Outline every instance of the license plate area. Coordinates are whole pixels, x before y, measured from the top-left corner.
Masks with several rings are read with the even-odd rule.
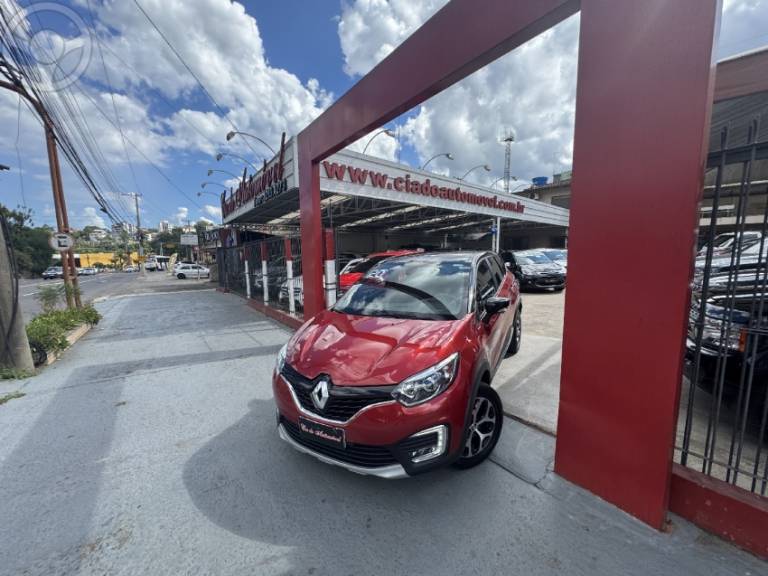
[[[299,416],[299,426],[300,434],[315,441],[342,449],[346,447],[345,437],[345,433],[344,429],[330,426],[305,418]]]

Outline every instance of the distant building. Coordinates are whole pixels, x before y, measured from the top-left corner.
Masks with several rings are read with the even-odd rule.
[[[124,232],[130,236],[134,235],[136,230],[135,225],[127,222],[120,222],[112,225],[112,235],[115,237],[119,237]]]
[[[169,221],[167,220],[162,220],[159,222],[158,231],[161,233],[170,233],[171,231],[171,225]]]
[[[107,231],[103,229],[93,229],[89,234],[88,238],[90,242],[98,242],[102,240],[107,237]]]

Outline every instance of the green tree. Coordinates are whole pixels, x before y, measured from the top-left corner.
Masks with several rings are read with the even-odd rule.
[[[52,231],[48,226],[34,227],[32,220],[32,211],[28,209],[23,209],[19,207],[15,210],[10,209],[0,204],[0,212],[6,219],[9,225],[12,245],[14,249],[17,264],[20,274],[26,276],[39,275],[50,265],[54,251],[49,244],[49,237]]]

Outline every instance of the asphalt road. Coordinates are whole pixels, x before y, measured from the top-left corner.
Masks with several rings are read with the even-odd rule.
[[[660,534],[551,474],[553,439],[508,420],[493,459],[467,472],[447,469],[405,480],[385,481],[355,475],[296,452],[277,437],[270,379],[276,353],[290,332],[249,309],[241,298],[208,290],[113,298],[97,304],[105,319],[42,374],[22,382],[0,381],[0,394],[19,389],[27,395],[0,406],[0,575],[181,574],[343,576],[353,575],[560,574],[595,575],[700,574],[737,575],[765,573],[765,564],[675,517],[670,533]]]
[[[81,297],[84,302],[91,302],[111,297],[156,291],[169,291],[213,287],[207,280],[179,280],[163,272],[148,272],[144,278],[139,273],[105,272],[94,276],[82,276],[78,278],[81,291]],[[20,290],[21,307],[25,323],[29,322],[41,309],[37,296],[41,287],[54,285],[59,286],[63,285],[63,280],[30,280],[24,279],[19,282]]]

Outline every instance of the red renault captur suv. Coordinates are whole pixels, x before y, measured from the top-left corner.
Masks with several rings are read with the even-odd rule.
[[[456,252],[452,253],[425,253],[389,258],[378,263],[333,306],[305,323],[279,352],[273,379],[279,435],[296,449],[357,473],[393,478],[416,474],[449,463],[465,469],[483,461],[494,448],[502,430],[502,403],[490,384],[501,359],[518,351],[521,341],[521,304],[517,282],[496,254],[485,252]]]

